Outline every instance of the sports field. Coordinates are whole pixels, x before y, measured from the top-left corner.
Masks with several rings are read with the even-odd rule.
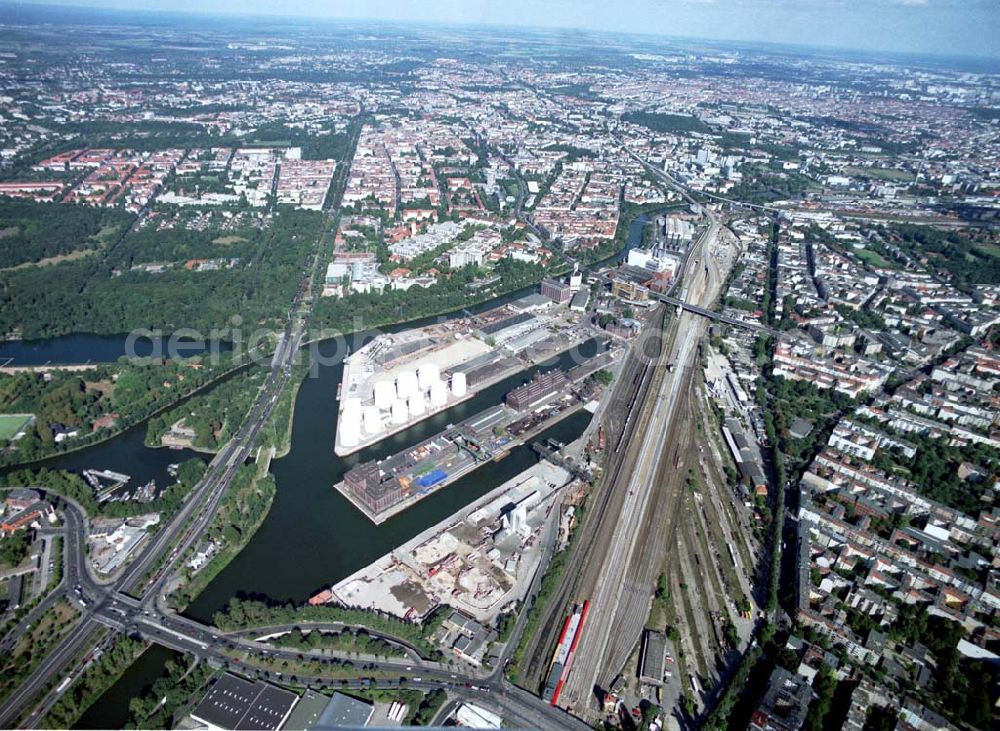
[[[12,439],[29,421],[33,415],[29,414],[0,414],[0,441]]]

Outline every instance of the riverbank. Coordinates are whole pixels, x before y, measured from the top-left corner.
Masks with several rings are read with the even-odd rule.
[[[266,499],[265,508],[253,525],[246,531],[241,533],[240,541],[221,550],[191,579],[185,588],[185,592],[190,598],[181,605],[170,605],[177,611],[183,611],[191,601],[199,595],[230,563],[246,546],[266,519],[271,510],[276,492],[276,487],[265,491]],[[258,473],[254,480],[254,490],[261,479],[270,478],[270,465],[273,460],[287,455],[290,450],[294,419],[294,407],[302,382],[301,376],[281,395],[281,400],[272,415],[270,424],[277,421],[276,434],[280,432],[276,443],[270,446],[274,451],[263,463],[263,469],[260,468],[261,462],[257,461]]]
[[[132,698],[148,697],[152,684],[168,674],[168,664],[172,665],[182,654],[159,645],[153,644],[139,656],[113,684],[85,711],[81,715],[72,728],[77,729],[121,729],[129,727],[130,722],[134,723],[130,708]]]
[[[281,399],[275,410],[273,418],[280,428],[280,423],[285,422],[277,444],[272,445],[275,451],[271,459],[279,459],[287,456],[291,448],[291,442],[294,423],[294,408],[304,375],[295,380],[287,391],[281,395]]]
[[[56,458],[68,455],[103,444],[119,437],[130,430],[134,429],[208,391],[253,365],[251,361],[228,368],[190,390],[183,393],[178,393],[174,399],[165,403],[157,403],[152,410],[137,415],[130,419],[119,418],[114,425],[61,444],[68,443],[72,446],[52,450],[48,453],[40,456],[34,454],[31,458],[21,461],[0,461],[0,475],[16,469],[33,469],[45,467],[47,462]]]
[[[166,445],[161,443],[159,444],[152,444],[147,441],[146,445],[149,449],[160,450],[173,450],[182,449],[191,451],[199,454],[215,456],[220,449],[214,449],[195,446],[191,444]]]
[[[145,641],[124,636],[119,636],[111,647],[106,649],[74,682],[44,717],[43,724],[45,728],[72,728],[92,705],[98,701],[102,695],[118,681],[135,661],[150,646]]]
[[[244,465],[237,473],[220,505],[215,518],[206,531],[206,542],[191,548],[181,559],[184,578],[168,592],[167,602],[174,611],[183,611],[242,550],[249,542],[263,523],[271,509],[276,491],[275,479],[256,462],[251,465]],[[194,571],[189,563],[199,554],[208,550],[207,546],[215,546],[215,553],[200,570]]]

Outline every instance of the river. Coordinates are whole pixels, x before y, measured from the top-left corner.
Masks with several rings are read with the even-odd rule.
[[[117,681],[88,708],[73,727],[75,729],[123,729],[130,718],[129,703],[131,699],[149,691],[153,683],[166,674],[167,662],[178,658],[179,653],[155,644],[144,651]]]
[[[148,357],[155,354],[159,356],[171,354],[171,347],[168,337],[155,341],[148,338],[136,338],[131,345],[127,335],[98,335],[83,333],[76,333],[43,340],[16,340],[0,341],[0,366],[21,366],[77,364],[113,362],[124,356]],[[178,338],[175,345],[176,354],[185,358],[207,351],[208,347],[202,342]],[[231,344],[223,341],[218,347],[222,350],[230,350]]]
[[[234,597],[256,597],[301,603],[316,591],[339,581],[534,464],[538,460],[529,447],[517,447],[501,462],[488,464],[376,527],[332,487],[346,470],[358,462],[401,450],[499,401],[508,390],[527,379],[534,370],[510,377],[458,405],[352,456],[340,459],[333,451],[337,407],[336,394],[343,367],[338,364],[325,366],[302,383],[295,404],[290,454],[271,463],[278,491],[266,519],[249,543],[191,604],[186,613],[193,618],[207,621]],[[197,455],[193,452],[146,448],[143,442],[146,427],[143,423],[104,443],[44,461],[49,468],[77,470],[89,467],[107,468],[133,475],[137,481],[165,477],[167,464]],[[19,365],[111,361],[125,353],[125,336],[72,335],[35,343],[15,341],[0,343],[0,361],[14,357]],[[120,727],[127,717],[128,700],[160,676],[171,651],[154,645],[86,712],[78,727]],[[569,443],[583,432],[592,417],[581,410],[539,436]],[[468,308],[472,312],[482,311],[536,290],[532,287]],[[627,249],[638,245],[648,216],[640,216],[630,225]],[[573,358],[565,354],[539,367],[543,370],[573,364]],[[442,318],[429,318],[385,328],[387,332],[420,326]],[[351,336],[352,351],[372,337],[370,332]],[[584,358],[596,353],[596,340],[577,349]],[[331,354],[335,344],[322,343],[320,353]],[[599,264],[621,260],[622,252]],[[463,312],[454,312],[444,317],[459,317]]]

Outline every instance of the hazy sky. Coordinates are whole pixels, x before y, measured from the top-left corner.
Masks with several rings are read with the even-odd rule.
[[[810,44],[847,48],[1000,57],[1000,0],[280,0],[55,0],[55,4],[175,11],[323,16],[362,19],[378,19],[562,27],[651,33],[669,36]],[[21,0],[22,5],[46,0]]]

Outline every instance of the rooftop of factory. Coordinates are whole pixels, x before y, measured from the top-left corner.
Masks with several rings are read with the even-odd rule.
[[[253,731],[276,731],[281,728],[299,698],[296,694],[261,681],[250,681],[229,673],[224,673],[212,686],[192,714],[192,718],[214,728],[233,731],[237,729]]]

